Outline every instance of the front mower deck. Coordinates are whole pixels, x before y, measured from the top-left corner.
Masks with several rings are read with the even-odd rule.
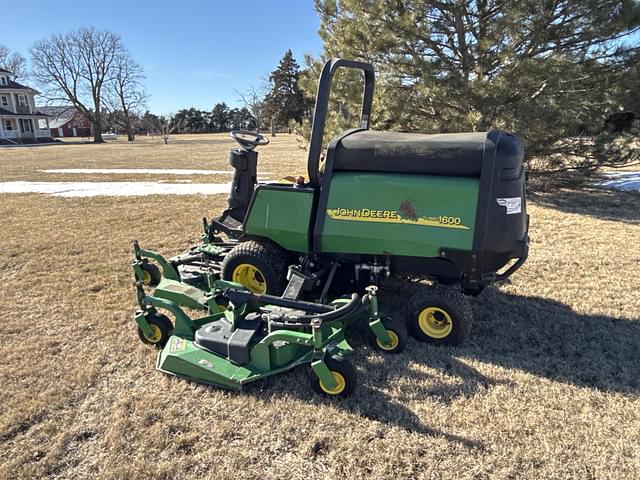
[[[157,369],[169,374],[225,388],[240,390],[243,385],[290,369],[302,364],[310,364],[313,372],[312,389],[330,395],[346,395],[352,392],[355,385],[355,369],[342,358],[353,350],[345,338],[346,324],[362,317],[367,317],[373,347],[386,352],[400,352],[405,345],[406,331],[379,316],[375,286],[371,286],[362,300],[355,294],[349,299],[338,299],[328,305],[299,300],[302,290],[313,279],[305,277],[298,269],[292,268],[290,284],[282,297],[248,292],[242,285],[221,280],[216,273],[204,273],[207,291],[177,280],[162,277],[151,294],[144,291],[143,280],[154,277],[143,275],[151,271],[148,259],[163,262],[161,255],[140,248],[136,241],[134,245],[135,258],[132,265],[136,279],[137,298],[139,307],[134,317],[142,340],[162,348],[156,363]],[[202,311],[204,315],[198,318],[191,318],[183,308]],[[160,310],[170,312],[174,321],[161,314]]]

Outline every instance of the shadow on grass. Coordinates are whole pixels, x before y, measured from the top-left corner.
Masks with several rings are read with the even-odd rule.
[[[637,395],[640,391],[640,376],[638,370],[640,363],[640,319],[620,318],[598,315],[584,315],[559,302],[543,298],[503,294],[492,287],[472,302],[475,320],[471,336],[462,347],[443,347],[411,341],[403,354],[383,356],[381,362],[375,364],[359,353],[363,346],[363,338],[355,338],[356,355],[354,361],[362,374],[360,392],[355,398],[340,402],[340,406],[358,413],[370,419],[396,425],[407,430],[433,436],[439,436],[471,448],[482,448],[482,441],[461,437],[429,427],[409,409],[398,402],[407,399],[431,398],[446,404],[462,397],[471,397],[507,380],[490,378],[463,361],[468,358],[510,369],[517,369],[536,376],[581,387]],[[397,377],[407,377],[407,382],[399,382],[399,392],[393,398],[371,386],[382,385]],[[416,369],[414,365],[423,365],[445,375],[447,382],[423,369]]]
[[[510,369],[517,369],[540,377],[584,387],[630,394],[640,394],[640,318],[618,318],[600,315],[588,315],[577,313],[565,304],[545,298],[506,294],[490,286],[478,297],[472,300],[474,322],[470,336],[461,347],[451,347],[412,343],[402,355],[405,365],[417,361],[461,380],[456,387],[434,385],[422,393],[436,396],[446,403],[458,396],[470,394],[496,383],[457,358],[469,358]],[[640,316],[640,312],[627,312],[631,315]],[[401,373],[404,368],[399,364],[396,369]],[[389,297],[388,301],[400,301]]]
[[[471,339],[463,348],[457,349],[460,355],[507,368],[516,368],[538,376],[579,386],[623,393],[637,394],[640,390],[640,376],[638,370],[640,363],[640,320],[577,313],[564,304],[549,299],[503,294],[491,287],[473,303],[475,320]]]
[[[250,394],[260,398],[278,401],[285,401],[286,397],[294,396],[309,404],[328,405],[353,413],[369,420],[399,427],[409,432],[436,438],[442,438],[449,442],[471,449],[484,449],[484,443],[479,440],[450,433],[426,424],[429,419],[422,419],[409,408],[401,403],[402,399],[395,398],[371,385],[386,385],[390,366],[380,366],[366,365],[364,373],[362,369],[367,360],[356,352],[355,358],[351,358],[359,373],[357,390],[353,396],[341,399],[323,397],[313,392],[308,385],[308,378],[313,374],[308,366],[300,367],[272,379],[250,385],[245,388],[244,394]],[[384,437],[384,429],[377,433],[380,438]],[[413,347],[420,347],[415,341]],[[402,356],[393,356],[398,360]]]
[[[448,350],[435,347],[430,347],[439,353],[442,368],[459,377],[450,385],[444,385],[436,378],[411,368],[411,364],[424,363],[425,355],[424,345],[411,339],[406,350],[400,354],[368,356],[372,352],[367,344],[367,328],[349,328],[348,337],[355,353],[349,358],[358,371],[358,388],[353,396],[340,399],[324,397],[313,392],[309,385],[309,378],[314,376],[308,364],[264,381],[247,385],[243,392],[259,398],[280,401],[292,396],[312,405],[329,405],[379,423],[398,427],[408,432],[436,438],[441,438],[469,449],[484,449],[484,441],[454,434],[429,425],[429,419],[418,416],[412,409],[405,405],[411,399],[419,400],[431,396],[445,402],[463,395],[472,395],[479,389],[484,389],[497,382],[486,377],[473,368],[452,357]],[[398,385],[392,395],[384,391],[392,379],[398,377],[410,378],[409,382],[393,382]],[[384,428],[377,434],[384,437]]]
[[[482,448],[482,442],[453,435],[432,429],[408,409],[382,392],[372,389],[368,385],[382,385],[394,377],[408,377],[410,381],[400,383],[399,397],[417,399],[429,397],[447,404],[460,397],[470,397],[505,381],[489,378],[459,358],[469,358],[510,369],[516,369],[541,377],[582,387],[633,395],[640,393],[640,320],[579,314],[564,304],[543,298],[503,294],[492,287],[473,302],[475,321],[471,336],[463,346],[454,348],[429,345],[411,341],[403,354],[384,356],[381,364],[367,364],[367,359],[357,353],[354,363],[360,367],[364,365],[363,394],[340,405],[368,418],[399,426],[407,430],[434,436],[440,436],[469,447]],[[429,374],[411,366],[422,364],[446,375],[447,383],[437,378],[429,379]],[[355,340],[356,353],[362,348],[361,340]]]
[[[472,335],[462,347],[444,347],[410,341],[405,351],[398,355],[367,355],[365,332],[361,330],[350,336],[355,352],[352,361],[358,368],[360,386],[353,397],[339,400],[320,397],[310,390],[307,379],[311,372],[308,366],[302,366],[291,371],[247,386],[244,393],[258,398],[286,402],[287,397],[293,396],[311,404],[335,406],[374,421],[397,426],[407,431],[444,439],[471,449],[483,449],[485,444],[480,440],[456,435],[427,425],[429,418],[422,418],[402,403],[428,398],[447,404],[457,399],[479,394],[495,385],[511,381],[489,378],[463,360],[472,359],[510,369],[516,369],[541,377],[582,387],[635,395],[640,392],[640,377],[637,372],[640,361],[640,320],[578,314],[564,304],[548,299],[505,294],[489,287],[473,304],[475,320]],[[394,383],[393,397],[382,390],[395,379]]]
[[[564,212],[585,215],[606,220],[621,221],[631,223],[640,223],[640,210],[638,206],[640,202],[640,192],[617,191],[608,189],[585,186],[581,188],[576,187],[559,189],[549,192],[528,192],[528,199],[533,202],[542,206],[560,210]]]

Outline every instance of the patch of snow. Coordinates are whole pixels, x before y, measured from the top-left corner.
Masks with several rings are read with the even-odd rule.
[[[235,172],[228,170],[209,170],[187,169],[155,169],[133,168],[69,168],[67,169],[56,169],[40,170],[41,172],[52,173],[87,174],[133,174],[172,175],[209,175],[226,174],[231,175]],[[273,172],[260,172],[261,175],[273,175]]]
[[[227,183],[217,183],[213,184],[199,183],[194,184],[176,183],[142,182],[42,182],[14,181],[12,182],[0,182],[0,193],[41,193],[61,197],[123,196],[170,195],[179,195],[202,194],[208,195],[221,194],[228,194],[231,185]]]
[[[611,179],[599,182],[596,185],[617,190],[626,191],[640,191],[640,172],[616,172],[614,173],[606,173],[605,176]]]

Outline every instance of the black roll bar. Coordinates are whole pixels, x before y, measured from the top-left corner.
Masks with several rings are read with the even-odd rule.
[[[325,125],[329,101],[332,77],[336,70],[342,67],[362,70],[364,74],[364,89],[360,122],[360,129],[369,129],[373,98],[374,80],[374,67],[369,63],[338,58],[332,58],[325,63],[319,79],[308,153],[308,172],[310,183],[313,188],[319,187],[320,183],[319,166]]]

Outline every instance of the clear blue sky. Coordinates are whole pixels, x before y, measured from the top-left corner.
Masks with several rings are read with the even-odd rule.
[[[318,34],[319,20],[311,0],[245,0],[241,1],[219,0],[200,1],[190,0],[132,0],[43,2],[33,1],[27,8],[22,2],[3,2],[0,43],[29,57],[28,50],[36,40],[54,33],[65,33],[83,26],[94,26],[100,29],[107,29],[121,35],[124,43],[134,57],[145,69],[147,90],[151,95],[149,106],[154,113],[164,114],[192,106],[209,110],[219,101],[224,101],[233,106],[241,105],[235,91],[243,91],[253,85],[258,86],[276,65],[287,49],[291,48],[298,63],[303,66],[303,53],[319,54],[322,50],[322,43]]]

